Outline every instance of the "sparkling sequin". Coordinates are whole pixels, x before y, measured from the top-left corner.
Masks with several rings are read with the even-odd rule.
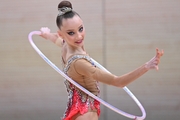
[[[79,112],[81,114],[83,114],[89,111],[90,110],[97,110],[98,115],[100,115],[100,104],[99,102],[88,95],[86,94],[82,91],[77,88],[67,80],[65,79],[64,83],[65,83],[67,89],[68,95],[68,100],[66,109],[64,115],[62,119],[65,120],[71,120],[71,118]],[[79,59],[85,59],[90,62],[93,66],[95,66],[93,62],[92,61],[89,56],[81,55],[75,55],[69,59],[66,65],[65,65],[63,70],[66,75],[68,70],[70,66],[70,65],[74,60]],[[97,83],[96,85],[99,90],[99,87]]]

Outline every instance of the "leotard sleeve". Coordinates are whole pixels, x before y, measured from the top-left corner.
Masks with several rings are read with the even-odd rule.
[[[86,77],[88,77],[100,82],[111,85],[113,85],[114,82],[113,81],[115,77],[115,75],[108,73],[96,67],[86,60],[84,59],[80,59],[76,60],[73,64],[75,69],[77,73]]]
[[[80,59],[76,61],[75,61],[75,67],[74,65],[75,69],[79,74],[93,78],[98,81],[111,85],[119,87],[123,87],[127,85],[141,76],[148,71],[147,66],[146,68],[146,64],[145,64],[134,70],[126,74],[120,76],[116,76],[110,73],[108,73],[100,69],[95,67],[90,63],[84,59]]]

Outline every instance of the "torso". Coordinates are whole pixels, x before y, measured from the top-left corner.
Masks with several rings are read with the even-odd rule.
[[[83,114],[84,117],[87,118],[87,116],[91,115],[95,117],[94,118],[99,118],[97,117],[100,113],[100,103],[92,98],[91,97],[80,90],[75,86],[72,84],[67,80],[64,81],[66,82],[64,82],[66,86],[68,94],[68,102],[66,110],[64,115],[63,120],[71,120],[72,116],[73,118],[75,117],[79,118],[83,117],[79,114]],[[89,57],[90,56],[84,55],[70,55],[70,57],[64,66],[64,73],[67,74],[69,69],[70,69],[70,65],[74,63],[72,62],[77,59],[87,59],[87,62]],[[95,88],[99,88],[95,81]],[[91,62],[90,60],[89,62]],[[97,119],[93,119],[95,120]]]
[[[98,116],[100,113],[100,103],[89,96],[85,94],[85,93],[78,89],[76,89],[76,87],[69,82],[70,81],[65,80],[65,84],[67,88],[68,96],[68,102],[66,110],[64,114],[63,120],[75,120],[89,119],[98,120]],[[67,64],[67,61],[73,57],[75,55],[87,55],[84,49],[84,47],[82,47],[82,51],[81,52],[77,51],[73,51],[73,52],[67,49],[67,45],[65,42],[62,47],[62,60],[65,68]],[[67,71],[63,71],[66,73],[67,75]],[[79,111],[76,111],[78,107]],[[82,118],[81,114],[84,114]],[[91,107],[94,106],[93,108]],[[73,114],[75,115],[72,115]]]

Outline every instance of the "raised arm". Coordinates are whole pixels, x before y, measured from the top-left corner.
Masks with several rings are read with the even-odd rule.
[[[61,37],[57,34],[59,33],[50,33],[50,29],[46,27],[43,27],[39,30],[41,31],[41,35],[39,35],[47,40],[50,40],[51,41],[60,47],[62,47],[63,43],[63,39],[61,39]]]

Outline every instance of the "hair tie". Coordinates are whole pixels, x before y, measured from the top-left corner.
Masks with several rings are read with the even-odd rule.
[[[73,10],[69,7],[65,7],[61,8],[58,8],[59,13],[58,16],[60,16],[66,14],[67,12],[71,12]]]

